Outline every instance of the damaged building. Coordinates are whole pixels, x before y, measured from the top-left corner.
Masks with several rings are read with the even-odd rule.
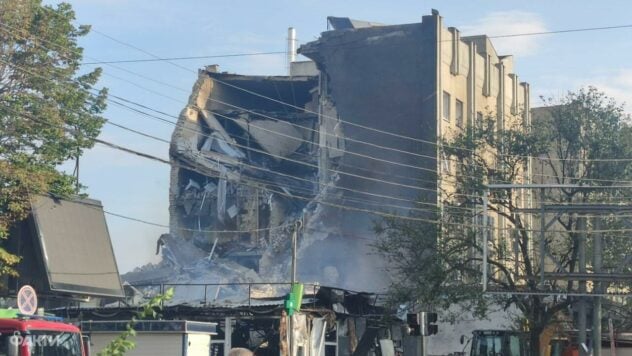
[[[457,28],[444,28],[440,15],[434,11],[415,24],[385,25],[342,18],[327,18],[331,29],[297,50],[310,61],[292,62],[289,76],[254,76],[225,73],[216,65],[201,69],[187,105],[182,111],[171,141],[170,234],[160,237],[158,249],[163,254],[163,265],[140,269],[125,276],[129,282],[185,282],[276,281],[289,280],[290,236],[297,220],[302,221],[299,241],[298,280],[357,290],[381,291],[389,284],[382,260],[373,251],[375,221],[391,216],[422,216],[441,201],[441,191],[447,183],[436,174],[454,169],[438,149],[438,138],[473,125],[489,112],[496,114],[498,130],[512,119],[528,121],[529,85],[518,81],[511,56],[499,56],[486,36],[461,37]]]

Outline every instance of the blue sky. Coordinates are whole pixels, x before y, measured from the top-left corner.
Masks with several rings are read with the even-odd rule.
[[[440,11],[446,25],[460,28],[464,35],[484,33],[494,35],[631,24],[632,1],[490,1],[455,0],[451,1],[327,1],[305,0],[232,1],[98,0],[69,1],[77,12],[77,24],[91,24],[95,30],[129,43],[162,57],[196,56],[234,53],[284,51],[288,26],[296,27],[299,44],[313,40],[326,28],[326,16],[344,16],[389,24],[417,22],[434,7]],[[531,83],[532,105],[539,105],[539,95],[557,96],[586,85],[595,85],[621,101],[632,102],[632,28],[624,29],[512,38],[495,40],[494,45],[500,54],[514,54],[516,71],[522,80]],[[169,166],[97,146],[81,158],[81,179],[91,197],[102,200],[106,210],[168,225]],[[169,84],[161,85],[106,65],[100,85],[110,88],[110,92],[176,116],[185,105],[198,68],[210,64],[220,64],[220,70],[246,74],[285,74],[285,55],[179,61],[188,71],[163,63],[117,64],[122,68]],[[155,260],[155,240],[167,230],[109,216],[107,219],[121,273]],[[85,50],[85,61],[150,58],[145,54],[124,46],[96,33],[92,33],[80,41]],[[110,120],[169,140],[174,126],[147,119],[111,104],[105,116]],[[168,158],[168,145],[132,134],[107,125],[101,135],[102,139],[165,158]]]

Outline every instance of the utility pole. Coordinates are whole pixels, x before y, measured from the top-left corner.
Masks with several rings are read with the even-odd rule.
[[[580,296],[578,303],[578,340],[580,356],[587,356],[587,353],[584,347],[587,346],[587,337],[586,333],[587,325],[586,296]],[[579,216],[577,223],[577,229],[579,230],[578,247],[578,268],[580,274],[586,274],[586,234],[587,224],[584,216]],[[586,280],[579,280],[579,293],[583,295],[586,293]]]
[[[292,234],[291,247],[291,290],[297,282],[297,247],[298,233],[302,226],[302,220],[296,220]],[[289,356],[294,356],[294,347],[295,343],[294,336],[294,328],[293,315],[288,315],[289,323],[288,333],[289,335]]]
[[[297,246],[298,232],[302,225],[300,220],[295,222],[295,223],[292,235],[291,248],[291,281],[292,285],[297,283]]]
[[[75,165],[73,174],[75,178],[75,185],[76,193],[79,193],[80,185],[79,179],[80,159],[79,153],[77,153],[77,155],[75,158]]]
[[[592,329],[593,351],[593,356],[601,356],[601,339],[602,329],[601,327],[602,297],[596,295],[593,300],[593,324]],[[593,240],[593,269],[596,274],[601,272],[603,261],[603,248],[602,243],[601,222],[600,218],[596,216],[594,226],[597,231],[594,235]],[[602,282],[596,280],[593,287],[596,294],[602,294]]]
[[[608,318],[608,325],[610,341],[610,356],[616,356],[616,349],[614,335],[614,329],[613,322],[612,318]]]

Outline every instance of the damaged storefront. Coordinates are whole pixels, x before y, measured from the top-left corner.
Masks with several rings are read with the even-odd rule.
[[[222,303],[197,305],[193,303],[167,302],[159,315],[166,320],[185,320],[189,323],[202,323],[217,325],[211,343],[210,356],[229,356],[229,351],[237,349],[248,349],[258,356],[300,355],[307,356],[339,356],[392,355],[396,353],[413,356],[418,354],[421,338],[408,335],[406,323],[392,315],[383,307],[383,302],[378,295],[317,286],[309,286],[303,299],[301,310],[288,316],[281,300],[272,295],[253,297],[246,303]],[[129,294],[125,302],[111,304],[101,308],[69,308],[63,311],[64,316],[82,321],[86,336],[96,339],[100,334],[91,334],[99,325],[122,323],[135,315],[136,306],[133,295]],[[291,317],[293,329],[288,327]],[[174,289],[186,288],[182,285]],[[254,290],[257,285],[250,285]]]

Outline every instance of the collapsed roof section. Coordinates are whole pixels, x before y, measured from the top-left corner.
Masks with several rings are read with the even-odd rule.
[[[340,17],[328,16],[327,19],[329,25],[335,30],[339,30],[354,29],[372,27],[384,26],[384,24],[373,22],[361,20],[352,19],[347,17]]]

